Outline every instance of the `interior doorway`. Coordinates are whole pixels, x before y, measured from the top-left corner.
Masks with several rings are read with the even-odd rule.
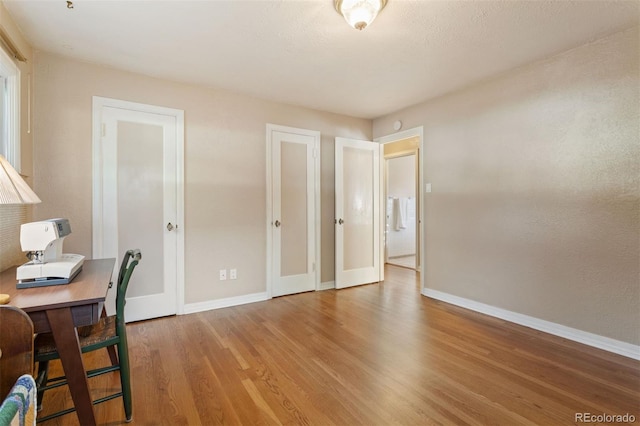
[[[385,155],[386,196],[385,201],[385,259],[386,263],[413,269],[417,268],[417,232],[418,226],[417,205],[416,201],[417,195],[417,153],[404,154],[393,154]],[[394,144],[389,144],[384,148],[391,148]]]
[[[420,262],[420,226],[419,159],[420,139],[417,135],[384,144],[384,158],[385,222],[384,243],[385,263],[405,267],[410,269],[419,270]]]

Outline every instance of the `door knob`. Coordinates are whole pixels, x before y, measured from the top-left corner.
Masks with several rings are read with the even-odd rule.
[[[166,227],[168,231],[172,231],[174,229],[174,225],[173,225],[169,222]]]
[[[338,221],[338,222],[341,226],[344,222],[344,221],[341,217]]]
[[[281,226],[281,222],[278,220],[277,219],[274,223],[274,224],[276,227],[280,227]]]

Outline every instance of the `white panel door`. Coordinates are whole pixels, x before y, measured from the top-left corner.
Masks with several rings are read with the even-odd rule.
[[[178,127],[177,116],[103,105],[100,109],[101,135],[94,165],[98,165],[97,178],[100,182],[100,188],[94,187],[94,205],[94,250],[94,257],[116,257],[120,263],[125,250],[137,248],[141,250],[142,259],[135,271],[128,289],[125,316],[128,322],[176,314],[178,306],[177,288],[178,264],[178,235],[182,230],[178,218],[178,178],[177,143]],[[115,291],[111,291],[110,298],[115,297]]]
[[[335,138],[335,192],[336,222],[335,226],[336,252],[336,289],[369,283],[377,282],[383,279],[381,269],[381,208],[380,203],[381,191],[381,145],[373,142],[340,138]]]
[[[319,147],[319,132],[268,125],[268,137],[270,184],[271,193],[270,198],[271,203],[268,233],[271,241],[270,260],[271,295],[273,297],[315,290],[319,281],[319,165],[316,153]]]

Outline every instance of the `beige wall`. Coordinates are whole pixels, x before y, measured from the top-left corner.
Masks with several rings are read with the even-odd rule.
[[[640,159],[639,36],[637,27],[500,76],[456,93],[374,120],[374,138],[392,133],[392,123],[399,118],[406,128],[424,125],[424,180],[433,184],[433,192],[425,196],[426,287],[636,345],[640,343],[640,250],[639,197]]]
[[[425,182],[433,182],[433,192],[425,197],[426,279],[427,287],[634,344],[640,344],[639,236],[639,92],[638,28],[634,28],[438,99],[374,120],[373,137],[393,133],[392,122],[401,118],[405,128],[425,126]],[[322,281],[333,280],[333,136],[371,139],[371,122],[248,98],[234,94],[160,80],[39,53],[35,57],[34,144],[35,188],[44,202],[37,207],[37,218],[65,216],[71,219],[75,233],[67,240],[66,251],[91,255],[91,96],[97,95],[184,109],[186,120],[186,296],[189,303],[264,291],[265,257],[265,122],[322,131]],[[238,281],[221,283],[215,279],[215,270],[231,267],[239,269]],[[30,172],[30,138],[23,139],[23,170]]]
[[[38,51],[35,56],[35,98],[34,109],[36,190],[44,202],[35,210],[38,218],[69,217],[74,233],[65,240],[65,251],[91,256],[92,121],[91,110],[94,95],[185,110],[185,183],[186,302],[191,303],[264,292],[266,268],[266,124],[270,123],[321,131],[322,225],[322,282],[334,280],[334,251],[333,220],[334,214],[333,141],[335,136],[371,139],[371,121],[268,102],[221,91],[156,79],[71,60]],[[217,271],[224,268],[237,268],[238,280],[218,282]]]
[[[21,163],[20,173],[24,176],[27,183],[33,186],[33,146],[32,133],[30,127],[29,106],[30,87],[32,76],[33,53],[31,47],[24,38],[4,6],[0,1],[0,27],[2,31],[15,47],[27,60],[24,62],[16,61],[21,74],[20,89],[20,135]],[[18,223],[28,222],[31,218],[33,208],[26,206],[12,206],[0,205],[0,237],[3,241],[0,245],[0,271],[14,265],[24,263],[26,258],[20,247]]]

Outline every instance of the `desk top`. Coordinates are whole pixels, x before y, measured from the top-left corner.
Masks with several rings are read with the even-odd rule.
[[[42,310],[81,305],[92,303],[104,302],[115,263],[115,259],[85,260],[81,272],[68,284],[20,289],[16,289],[16,267],[12,267],[0,274],[0,293],[8,294],[11,298],[9,304],[20,308],[26,312],[33,312]]]

